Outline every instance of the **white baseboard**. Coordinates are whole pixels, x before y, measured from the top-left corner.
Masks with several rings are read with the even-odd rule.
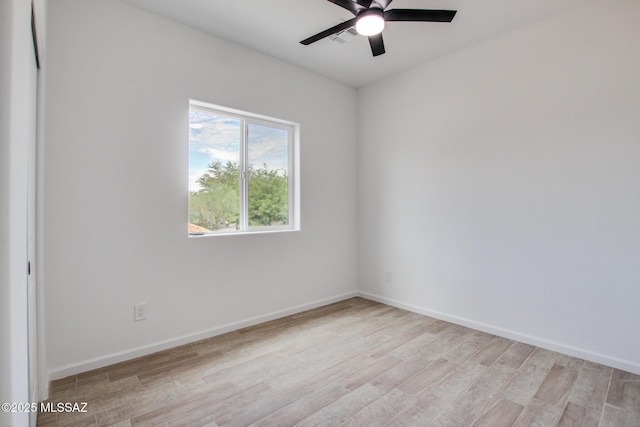
[[[230,323],[206,330],[162,341],[156,343],[138,347],[79,362],[58,367],[49,370],[49,380],[51,381],[84,372],[103,367],[185,344],[208,338],[261,323],[298,313],[358,296],[357,291],[351,292],[300,305],[235,322]]]
[[[196,341],[212,337],[243,328],[276,319],[358,296],[367,299],[409,311],[457,324],[488,333],[594,362],[640,375],[640,364],[606,355],[531,336],[514,331],[435,311],[381,296],[361,291],[356,291],[347,293],[278,311],[223,325],[203,331],[174,338],[112,354],[54,368],[49,371],[49,381],[58,379],[110,365]]]
[[[604,365],[640,375],[640,364],[630,361],[563,344],[524,334],[514,331],[456,316],[427,309],[421,307],[362,291],[358,291],[358,296],[367,299],[416,313],[435,318],[484,332],[499,336],[578,358],[587,360]]]

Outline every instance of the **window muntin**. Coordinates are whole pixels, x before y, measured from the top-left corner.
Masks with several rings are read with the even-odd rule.
[[[189,115],[189,235],[219,234],[298,229],[297,206],[294,199],[297,176],[294,153],[297,143],[299,128],[297,124],[191,101]]]

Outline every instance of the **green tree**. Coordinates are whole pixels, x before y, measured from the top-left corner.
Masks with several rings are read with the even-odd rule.
[[[209,170],[198,179],[201,189],[190,193],[189,204],[189,221],[210,230],[214,230],[234,224],[238,224],[239,218],[239,167],[237,163],[231,162],[224,164],[220,161],[209,164]]]
[[[240,172],[239,165],[234,162],[223,163],[218,161],[208,165],[208,171],[197,180],[202,189],[190,193],[189,202],[189,222],[213,230],[239,223],[239,210]],[[251,166],[248,172],[248,206],[249,216],[248,220],[250,226],[267,226],[284,224],[288,223],[288,178],[285,170],[270,170],[265,163],[262,168],[257,169]]]
[[[249,173],[248,191],[249,215],[249,225],[254,226],[265,226],[286,224],[288,221],[288,180],[285,171],[281,170],[268,170],[266,163],[263,168],[259,169],[250,168]]]
[[[237,189],[239,188],[239,180],[240,172],[238,163],[229,161],[224,166],[219,160],[208,165],[209,170],[198,179],[198,182],[204,191],[222,184],[227,187]]]

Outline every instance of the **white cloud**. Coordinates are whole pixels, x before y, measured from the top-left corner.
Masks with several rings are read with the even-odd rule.
[[[190,172],[189,179],[189,191],[197,191],[201,189],[201,185],[197,182],[200,177],[205,173],[206,173],[207,169],[201,169],[193,170],[193,168]]]
[[[238,150],[228,150],[223,148],[213,147],[201,147],[198,151],[202,153],[206,153],[212,161],[221,161],[225,163],[229,161],[238,163],[239,159],[239,154]]]

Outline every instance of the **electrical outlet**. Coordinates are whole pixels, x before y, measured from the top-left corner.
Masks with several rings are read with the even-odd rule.
[[[392,283],[393,278],[392,275],[392,271],[388,270],[385,273],[385,282],[390,283]]]
[[[134,321],[138,321],[145,320],[146,318],[146,303],[142,303],[134,305]]]

